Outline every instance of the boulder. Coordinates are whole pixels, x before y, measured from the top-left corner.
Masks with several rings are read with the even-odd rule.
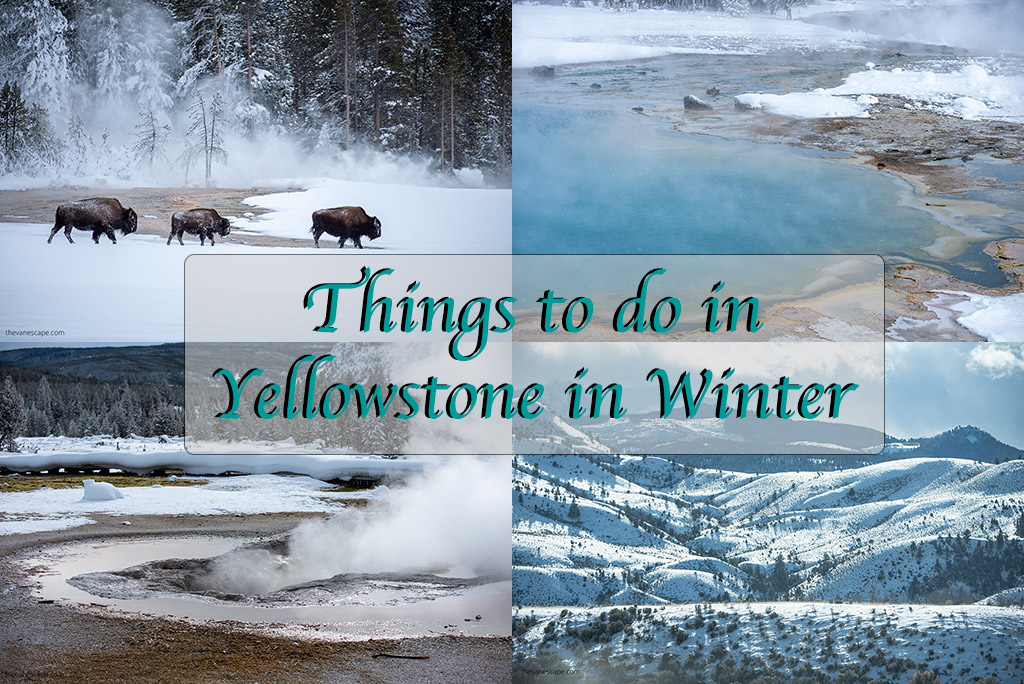
[[[710,110],[714,108],[709,104],[692,95],[686,95],[683,100],[684,109],[689,110]]]

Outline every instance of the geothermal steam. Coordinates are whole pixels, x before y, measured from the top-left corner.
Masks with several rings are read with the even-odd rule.
[[[264,550],[239,551],[216,560],[201,588],[228,593],[261,594],[308,581],[352,573],[429,573],[463,577],[486,575],[509,576],[511,569],[511,538],[512,518],[511,463],[508,457],[481,458],[457,457],[426,469],[403,486],[378,492],[365,508],[352,507],[325,521],[304,523],[290,533],[287,556]]]

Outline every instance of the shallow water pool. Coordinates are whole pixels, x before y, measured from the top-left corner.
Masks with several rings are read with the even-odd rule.
[[[213,599],[199,595],[180,593],[154,593],[151,597],[131,599],[106,597],[80,590],[67,582],[71,578],[88,573],[112,571],[153,561],[174,558],[202,558],[224,554],[252,540],[222,537],[177,537],[155,540],[145,539],[79,542],[46,548],[22,561],[27,567],[42,569],[33,575],[39,583],[38,594],[42,600],[107,607],[126,612],[193,620],[228,620],[284,626],[289,633],[355,639],[410,637],[444,634],[480,636],[507,635],[510,629],[507,609],[511,604],[511,581],[501,581],[469,587],[461,591],[438,594],[416,586],[392,586],[382,583],[342,599],[345,603],[309,605],[296,604],[268,607]]]

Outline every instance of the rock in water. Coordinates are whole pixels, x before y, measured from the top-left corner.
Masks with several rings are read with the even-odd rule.
[[[555,75],[555,68],[552,66],[544,65],[533,67],[532,72],[535,76],[538,76],[546,78],[553,78]]]
[[[689,110],[710,110],[714,108],[709,104],[692,95],[686,95],[683,100],[684,109]]]
[[[710,96],[715,96],[719,95],[721,91],[716,87],[711,87],[706,90],[706,94]]]

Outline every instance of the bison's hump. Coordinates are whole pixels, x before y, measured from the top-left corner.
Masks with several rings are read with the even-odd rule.
[[[324,219],[349,222],[361,223],[371,220],[362,207],[356,206],[343,206],[339,207],[318,210],[313,213],[314,220],[319,219]]]

